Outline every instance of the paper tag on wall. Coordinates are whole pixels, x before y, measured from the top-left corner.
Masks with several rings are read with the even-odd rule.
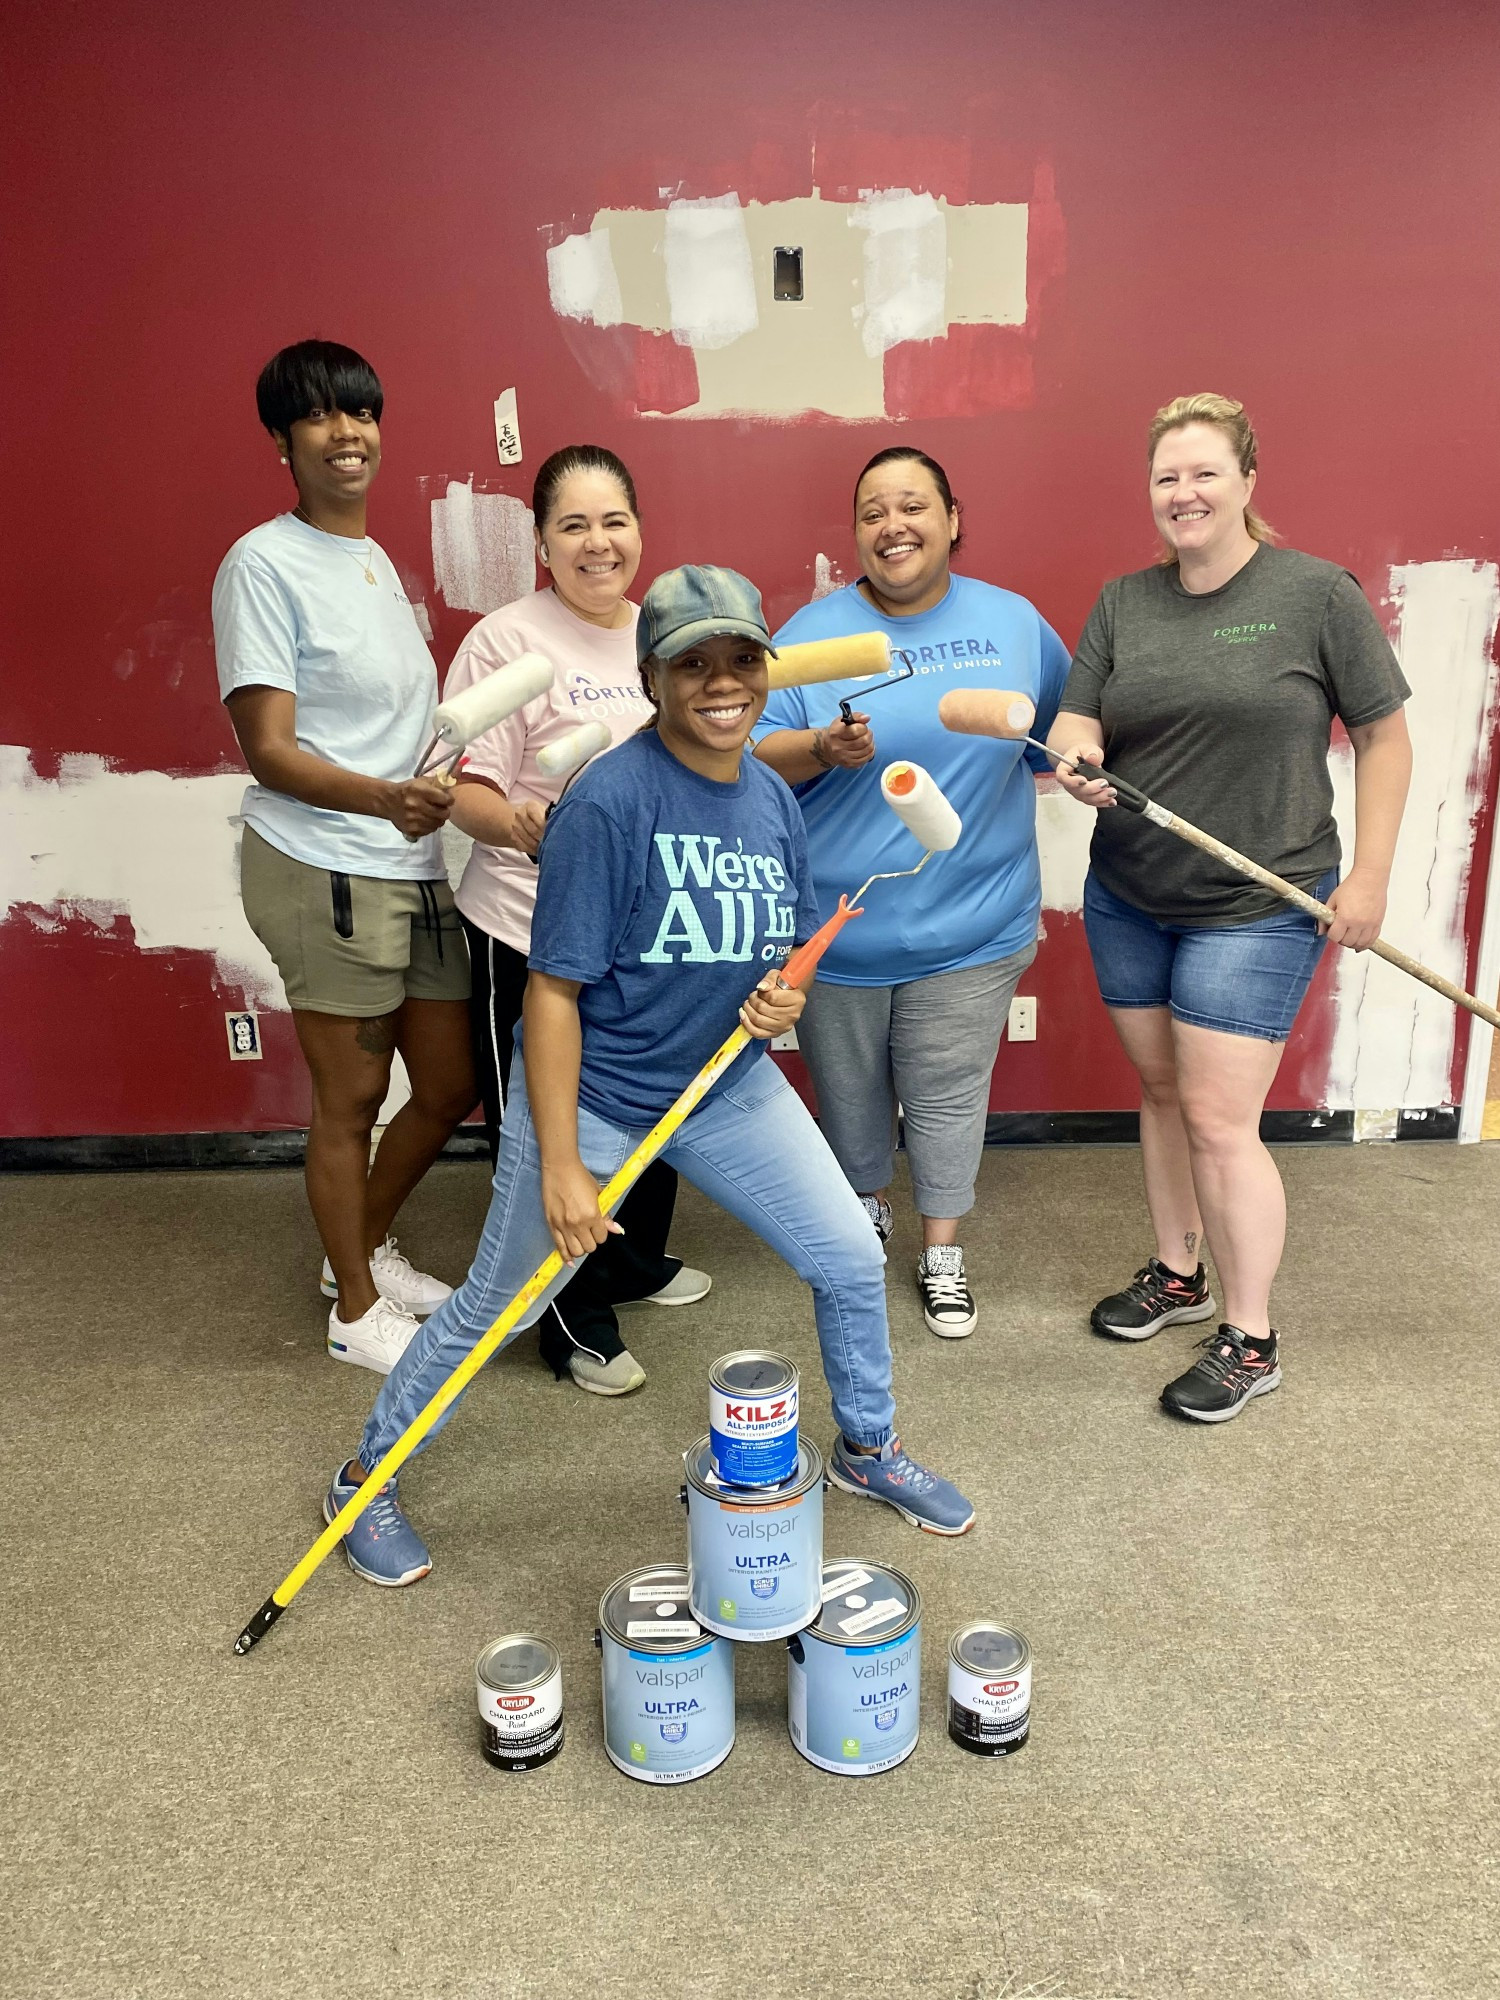
[[[513,387],[504,391],[494,404],[496,444],[500,465],[511,465],[520,463],[523,456],[518,423],[517,392]]]

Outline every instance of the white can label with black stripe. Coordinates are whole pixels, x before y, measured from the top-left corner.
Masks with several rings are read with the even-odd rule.
[[[950,1657],[948,1682],[950,1735],[964,1747],[997,1755],[1021,1748],[1029,1734],[1032,1676],[1030,1660],[1013,1672],[983,1675],[969,1670]]]

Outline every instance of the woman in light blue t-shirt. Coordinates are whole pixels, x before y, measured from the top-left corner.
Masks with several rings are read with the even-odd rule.
[[[1040,902],[1033,776],[1047,761],[1018,744],[950,734],[938,722],[938,702],[954,687],[1019,690],[1035,703],[1040,734],[1056,710],[1069,661],[1061,641],[1024,597],[950,571],[961,524],[946,472],[924,453],[898,446],[872,458],[856,484],[853,529],[863,577],[797,612],[776,636],[781,644],[880,630],[912,670],[909,678],[874,691],[854,680],[773,692],[758,728],[758,755],[797,788],[806,823],[814,883],[822,905],[864,874],[910,868],[919,850],[880,798],[879,772],[895,757],[927,768],[964,820],[964,838],[906,887],[896,882],[829,951],[797,1033],[815,1087],[823,1131],[883,1242],[894,1227],[888,1196],[899,1103],[924,1244],[916,1271],[927,1327],[943,1338],[967,1337],[978,1323],[958,1236],[958,1220],[972,1208],[999,1038],[1017,983],[1035,955]],[[861,707],[841,720],[839,698]]]
[[[349,347],[308,340],[274,355],[257,382],[257,409],[296,485],[297,506],[250,531],[231,547],[213,584],[213,619],[220,690],[253,779],[242,804],[241,889],[248,921],[278,966],[313,1086],[305,1169],[309,1197],[326,1256],[320,1289],[331,1300],[326,1347],[333,1358],[388,1373],[416,1330],[416,1316],[434,1311],[451,1288],[411,1266],[389,1233],[396,1213],[477,1099],[468,1042],[469,957],[444,868],[440,835],[451,808],[451,789],[413,774],[430,739],[437,692],[434,665],[395,567],[366,531],[366,498],[380,461],[381,386],[371,366]],[[369,1147],[399,1049],[412,1093],[386,1128],[372,1164]]]

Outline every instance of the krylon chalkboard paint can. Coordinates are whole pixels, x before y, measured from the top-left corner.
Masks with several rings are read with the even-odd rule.
[[[778,1486],[794,1476],[798,1460],[798,1370],[790,1360],[765,1350],[742,1350],[720,1357],[710,1367],[709,1438],[716,1475],[728,1485],[752,1488]]]
[[[557,1650],[548,1641],[529,1634],[509,1634],[485,1647],[476,1663],[476,1686],[483,1755],[498,1768],[513,1772],[528,1771],[549,1762],[563,1747],[564,1729],[561,1663]]]
[[[680,1494],[688,1512],[690,1606],[699,1623],[714,1633],[748,1642],[781,1640],[799,1631],[816,1617],[821,1600],[824,1470],[820,1452],[809,1440],[800,1445],[794,1475],[780,1486],[757,1489],[727,1486],[716,1473],[710,1440],[704,1437],[684,1455],[686,1479]]]
[[[959,1631],[950,1642],[948,1678],[948,1732],[953,1741],[974,1754],[999,1757],[1022,1750],[1029,1738],[1032,1683],[1032,1653],[1024,1635],[995,1623],[980,1620]]]
[[[605,1748],[612,1763],[629,1777],[659,1785],[684,1783],[710,1773],[728,1757],[735,1739],[734,1661],[731,1643],[704,1631],[689,1609],[687,1568],[680,1564],[633,1570],[610,1586],[601,1600],[596,1641],[601,1649]]]
[[[916,1747],[920,1725],[921,1599],[917,1586],[899,1570],[875,1563],[846,1560],[824,1565],[821,1606],[816,1620],[788,1642],[788,1727],[795,1748],[817,1768],[843,1776],[870,1776],[900,1765]]]

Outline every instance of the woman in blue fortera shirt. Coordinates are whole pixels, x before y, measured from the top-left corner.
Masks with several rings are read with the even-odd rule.
[[[999,1037],[1017,984],[1035,954],[1040,902],[1033,773],[1049,767],[1039,751],[943,730],[937,704],[953,688],[1011,688],[1033,699],[1042,736],[1056,709],[1069,662],[1061,641],[1025,599],[949,569],[961,538],[959,511],[944,469],[920,451],[898,446],[875,455],[859,477],[854,498],[854,534],[863,574],[859,581],[804,607],[776,636],[789,643],[880,630],[913,668],[912,678],[880,691],[850,725],[839,720],[838,699],[861,700],[858,680],[785,689],[771,695],[757,730],[757,755],[797,788],[805,818],[814,886],[821,901],[843,882],[851,850],[872,870],[908,868],[915,858],[910,837],[882,805],[878,772],[894,757],[926,767],[963,818],[964,838],[903,895],[898,884],[827,952],[797,1036],[816,1090],[822,1129],[883,1243],[894,1227],[888,1197],[899,1103],[924,1244],[916,1272],[927,1326],[945,1339],[968,1336],[978,1323],[958,1237],[958,1220],[972,1208]]]
[[[886,1501],[924,1530],[961,1535],[974,1513],[957,1489],[910,1460],[895,1435],[882,1254],[863,1213],[801,1103],[765,1051],[802,1014],[803,994],[778,985],[775,970],[817,926],[800,815],[788,790],[745,751],[750,730],[766,701],[768,636],[757,591],[732,570],[691,568],[666,573],[646,593],[637,628],[638,659],[657,720],[584,770],[553,815],[543,840],[523,1018],[524,1082],[513,1071],[490,1212],[468,1279],[415,1339],[380,1393],[356,1457],[339,1468],[324,1504],[331,1519],[554,1247],[570,1262],[586,1257],[616,1225],[599,1214],[598,1190],[719,1046],[735,1014],[755,1038],[671,1138],[661,1156],[767,1242],[813,1287],[820,1348],[840,1431],[827,1464],[832,1481],[850,1492]],[[355,1572],[380,1585],[410,1584],[430,1569],[428,1551],[400,1508],[392,1480],[344,1539]],[[530,1312],[534,1321],[568,1274]]]

